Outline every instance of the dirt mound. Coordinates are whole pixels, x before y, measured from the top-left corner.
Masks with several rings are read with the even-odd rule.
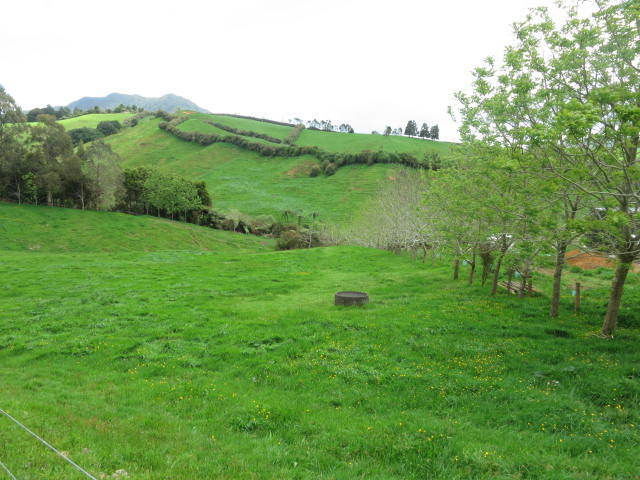
[[[583,252],[578,250],[573,250],[566,253],[566,263],[571,266],[576,266],[585,270],[590,270],[600,268],[602,267],[612,269],[615,267],[615,263],[614,259],[607,257],[608,256]],[[640,264],[635,263],[633,267],[632,271],[636,272],[640,271]]]

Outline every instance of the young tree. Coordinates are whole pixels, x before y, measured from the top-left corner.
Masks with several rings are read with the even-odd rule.
[[[595,15],[583,16],[577,8],[566,9],[568,20],[557,28],[544,8],[536,10],[517,29],[518,43],[507,49],[503,66],[497,67],[491,58],[485,66],[476,70],[473,95],[460,94],[463,118],[462,136],[468,142],[480,141],[486,144],[501,145],[514,151],[525,151],[534,161],[538,175],[555,178],[560,184],[560,191],[589,198],[602,213],[590,228],[601,231],[601,248],[617,257],[618,263],[602,328],[602,335],[611,336],[615,329],[625,281],[632,262],[640,257],[640,184],[637,173],[640,130],[640,64],[640,39],[639,6],[637,1],[597,0]]]
[[[430,138],[430,131],[427,123],[423,123],[419,133],[419,136],[422,138]]]
[[[122,190],[122,171],[119,165],[119,158],[109,145],[99,139],[91,144],[84,154],[84,159],[83,172],[89,178],[93,192],[94,207],[99,210],[107,210],[115,206]]]
[[[384,136],[389,136],[391,134],[392,130],[390,126],[386,126],[384,132]]]

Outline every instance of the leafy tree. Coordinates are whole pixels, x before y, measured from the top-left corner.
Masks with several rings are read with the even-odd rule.
[[[390,126],[387,126],[384,131],[384,135],[387,136],[389,136],[391,134],[392,130]]]
[[[122,189],[122,171],[119,165],[120,160],[117,154],[113,152],[110,146],[101,140],[97,140],[90,145],[84,154],[84,159],[83,171],[90,181],[93,192],[93,197],[94,207],[99,210],[108,210],[115,206],[118,198],[120,197]]]
[[[439,126],[437,125],[435,125],[431,127],[431,128],[428,135],[424,138],[430,138],[434,140],[439,140]]]
[[[466,142],[500,146],[513,152],[526,152],[527,164],[535,166],[536,175],[553,178],[567,211],[571,211],[570,199],[587,199],[602,213],[595,219],[581,221],[585,231],[599,231],[601,251],[617,256],[618,262],[602,329],[602,335],[610,336],[615,330],[625,282],[633,261],[640,257],[640,196],[638,176],[638,146],[640,142],[640,64],[640,26],[638,22],[640,7],[636,1],[597,0],[595,14],[583,17],[576,8],[566,9],[568,21],[556,28],[546,9],[538,9],[517,27],[517,44],[507,49],[504,64],[498,67],[492,59],[475,71],[474,91],[471,95],[459,94],[463,117],[462,136]]]
[[[96,128],[102,135],[107,136],[117,133],[122,129],[122,125],[117,121],[103,121],[98,124]]]
[[[416,123],[414,120],[410,120],[407,124],[404,131],[404,134],[408,136],[416,136],[418,132]]]
[[[0,86],[0,130],[7,124],[18,123],[24,122],[25,118],[20,108],[16,104],[14,99],[6,92],[2,86]]]
[[[162,174],[154,170],[149,176],[145,182],[144,191],[144,196],[146,201],[159,212],[163,210],[173,218],[176,213],[185,212],[202,208],[202,203],[196,187],[193,183],[179,177]]]
[[[423,123],[419,133],[419,136],[422,138],[430,138],[430,131],[427,123]]]
[[[73,129],[68,132],[71,138],[74,145],[91,142],[104,136],[102,132],[96,129],[85,127],[81,127],[83,128]]]

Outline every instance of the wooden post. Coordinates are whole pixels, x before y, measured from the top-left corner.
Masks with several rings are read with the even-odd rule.
[[[581,284],[580,282],[576,282],[575,286],[575,290],[574,305],[575,312],[579,312],[580,310],[581,294]]]

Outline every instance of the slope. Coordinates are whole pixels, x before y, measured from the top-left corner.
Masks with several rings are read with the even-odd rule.
[[[546,298],[488,297],[486,289],[450,280],[448,265],[416,262],[385,252],[360,248],[336,247],[252,255],[169,252],[66,255],[7,251],[0,259],[0,358],[0,404],[99,478],[164,479],[374,479],[379,480],[526,479],[537,480],[626,479],[637,477],[637,447],[640,441],[639,329],[624,328],[613,342],[593,336],[603,307],[600,295],[586,296],[582,315],[565,313],[558,319],[548,319]],[[21,478],[76,478],[71,468],[6,421],[0,429],[1,459]],[[364,308],[338,308],[331,304],[336,289],[361,289],[370,292],[372,302]],[[625,294],[638,299],[637,280]],[[563,338],[548,333],[556,328],[568,333]],[[639,311],[630,300],[625,315]],[[563,312],[569,312],[571,296],[563,301]]]
[[[52,252],[107,252],[173,250],[240,251],[265,251],[273,248],[273,240],[211,229],[147,216],[135,216],[117,213],[88,211],[37,206],[22,206],[0,202],[0,250]]]
[[[218,143],[205,147],[181,140],[157,127],[161,120],[150,118],[142,121],[137,127],[127,129],[105,139],[122,158],[124,167],[148,166],[200,180],[206,181],[213,198],[214,208],[226,213],[237,211],[251,216],[278,215],[285,210],[320,214],[320,219],[332,223],[346,222],[379,190],[381,183],[393,178],[396,167],[392,165],[352,166],[341,168],[333,177],[309,177],[309,168],[318,163],[314,157],[265,157],[230,144]]]

